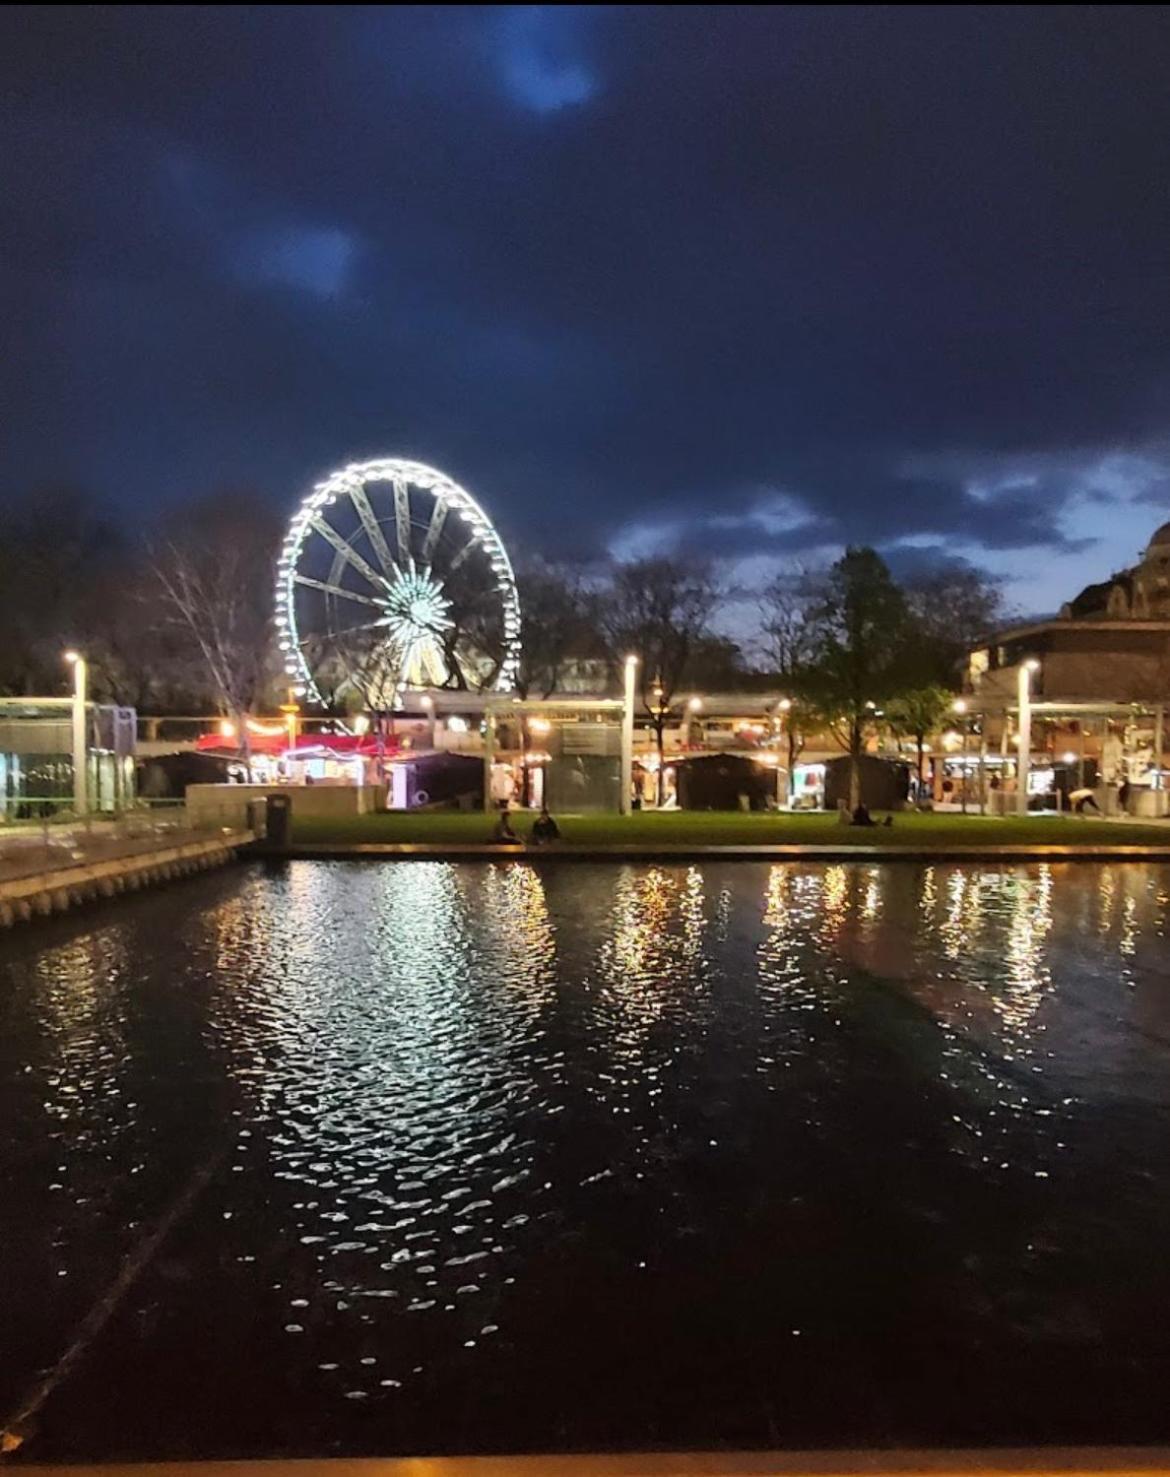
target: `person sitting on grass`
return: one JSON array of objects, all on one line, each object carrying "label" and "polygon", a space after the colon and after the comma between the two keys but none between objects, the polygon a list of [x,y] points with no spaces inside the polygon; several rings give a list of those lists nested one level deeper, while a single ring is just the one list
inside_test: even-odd
[{"label": "person sitting on grass", "polygon": [[491,837],[492,843],[505,844],[518,844],[519,838],[511,826],[506,802],[501,802],[499,816]]},{"label": "person sitting on grass", "polygon": [[556,822],[550,815],[547,804],[542,804],[540,814],[532,826],[531,835],[532,840],[535,845],[543,845],[560,839],[560,832]]}]

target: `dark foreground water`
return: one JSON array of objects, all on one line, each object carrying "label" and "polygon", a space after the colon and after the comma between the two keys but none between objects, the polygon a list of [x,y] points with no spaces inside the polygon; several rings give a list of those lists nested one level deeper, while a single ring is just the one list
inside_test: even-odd
[{"label": "dark foreground water", "polygon": [[[0,1421],[60,1358],[129,1255],[142,1269],[91,1346],[47,1396],[20,1455],[32,1460],[677,1445],[1151,1441],[1170,1438],[1170,870],[1153,866],[971,867],[728,864],[688,867],[294,863],[278,871],[234,870],[3,937],[0,950]],[[174,1225],[152,1251],[161,1217]]]}]

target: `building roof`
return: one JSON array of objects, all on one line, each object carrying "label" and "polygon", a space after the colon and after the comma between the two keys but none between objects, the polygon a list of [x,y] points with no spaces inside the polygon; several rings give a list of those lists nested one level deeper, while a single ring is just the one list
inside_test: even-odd
[{"label": "building roof", "polygon": [[1073,623],[1065,617],[1044,616],[1002,627],[983,638],[970,649],[976,650],[1031,638],[1042,634],[1055,633],[1067,634],[1071,631],[1103,631],[1129,633],[1136,631],[1153,631],[1170,632],[1170,618],[1116,618],[1105,615],[1097,617],[1090,614]]},{"label": "building roof", "polygon": [[1114,583],[1114,579],[1088,585],[1064,607],[1070,617],[1077,618],[1089,616],[1107,610],[1109,595]]},{"label": "building roof", "polygon": [[1150,540],[1149,548],[1153,548],[1157,546],[1170,546],[1170,520],[1159,527],[1154,533]]}]

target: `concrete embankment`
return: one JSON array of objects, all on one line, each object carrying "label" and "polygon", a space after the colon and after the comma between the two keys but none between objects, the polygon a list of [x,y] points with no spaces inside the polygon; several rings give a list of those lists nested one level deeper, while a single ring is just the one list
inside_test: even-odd
[{"label": "concrete embankment", "polygon": [[521,844],[386,842],[291,842],[287,848],[272,854],[290,860],[438,860],[450,861],[521,860],[529,861],[674,863],[735,860],[820,863],[837,862],[992,863],[1102,861],[1139,861],[1170,862],[1170,837],[1165,845],[1049,844],[961,845],[839,845],[792,843],[762,844],[557,844],[541,847]]},{"label": "concrete embankment", "polygon": [[131,849],[121,854],[80,857],[0,879],[0,929],[38,917],[49,916],[93,900],[107,898],[159,884],[225,864],[255,838],[249,830],[231,830],[209,835],[172,836],[158,846]]}]

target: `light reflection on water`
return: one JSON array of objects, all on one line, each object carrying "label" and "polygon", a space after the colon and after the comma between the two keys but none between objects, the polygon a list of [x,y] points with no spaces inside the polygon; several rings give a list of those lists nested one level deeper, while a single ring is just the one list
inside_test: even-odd
[{"label": "light reflection on water", "polygon": [[[1158,1194],[1170,1102],[1166,870],[1143,866],[950,867],[766,864],[634,867],[419,862],[392,866],[296,863],[270,875],[254,869],[11,936],[0,964],[6,1028],[0,1052],[0,1147],[11,1189],[0,1207],[0,1238],[14,1250],[0,1276],[17,1355],[0,1376],[5,1402],[58,1350],[137,1234],[210,1148],[231,1150],[199,1213],[133,1296],[158,1311],[109,1335],[126,1366],[185,1368],[197,1304],[221,1308],[207,1397],[228,1406],[247,1366],[252,1402],[279,1408],[293,1382],[300,1430],[271,1449],[391,1450],[502,1444],[563,1444],[714,1439],[727,1429],[759,1443],[842,1435],[834,1362],[846,1358],[880,1385],[895,1350],[913,1346],[942,1297],[966,1358],[1010,1360],[1046,1338],[1060,1357],[1106,1330],[1149,1338],[1148,1303],[1119,1284],[1114,1259],[1139,1257],[1170,1229]],[[135,1410],[80,1383],[45,1453],[101,1457],[104,1426],[130,1432],[128,1455],[165,1454],[134,1442]],[[554,1372],[604,1388],[605,1409],[535,1415],[524,1390]],[[943,1397],[919,1428],[891,1391],[873,1397],[900,1439],[941,1439],[962,1420]],[[242,1417],[202,1454],[260,1449]],[[728,1356],[726,1380],[705,1359],[714,1317]],[[857,1394],[856,1434],[877,1440],[876,1416]],[[795,1378],[807,1397],[799,1420],[778,1395]],[[874,1283],[882,1256],[903,1269]],[[375,1425],[350,1427],[358,1406]]]}]

